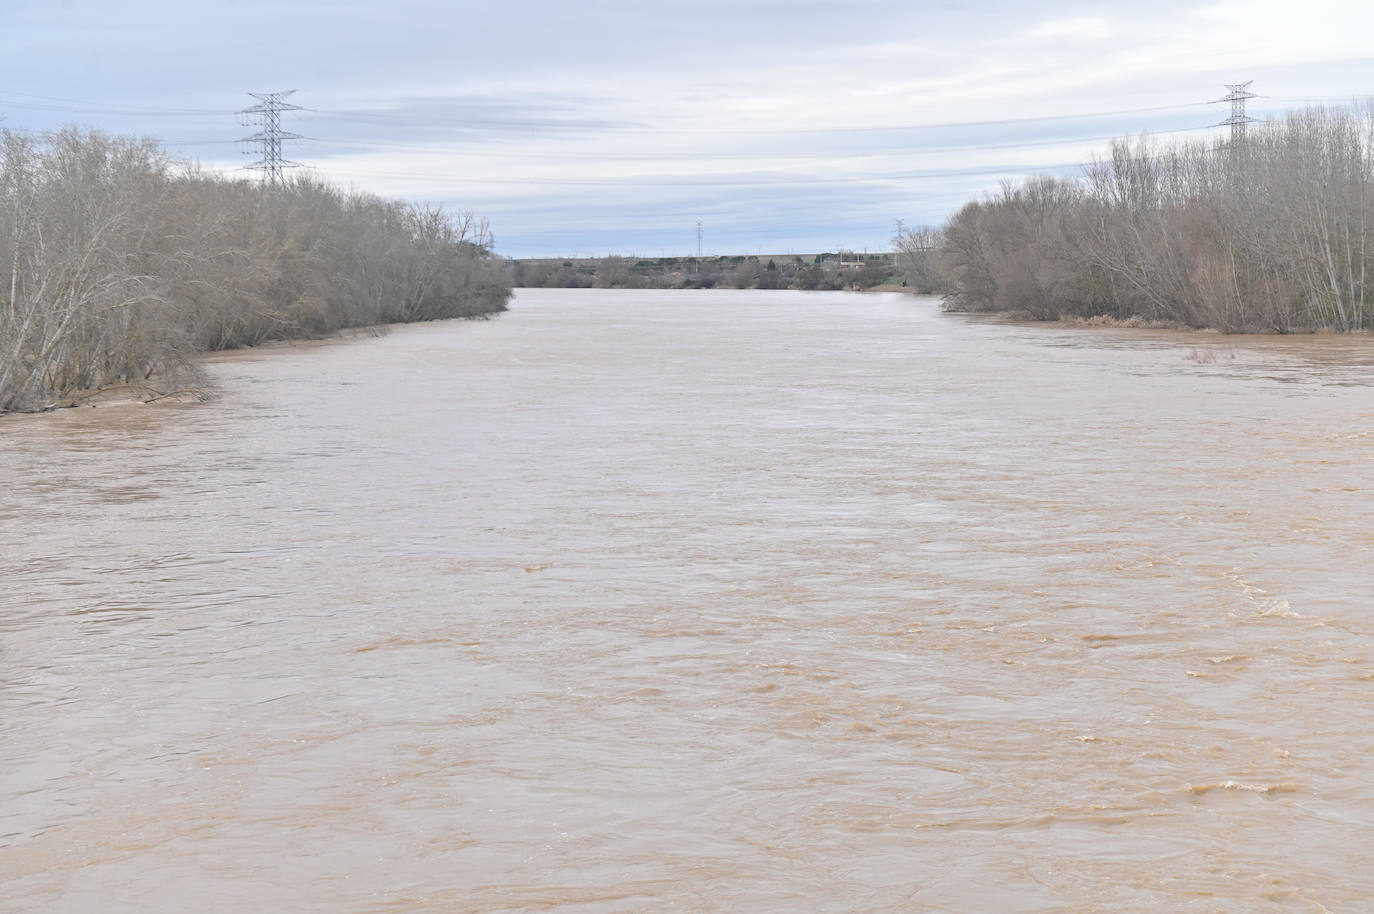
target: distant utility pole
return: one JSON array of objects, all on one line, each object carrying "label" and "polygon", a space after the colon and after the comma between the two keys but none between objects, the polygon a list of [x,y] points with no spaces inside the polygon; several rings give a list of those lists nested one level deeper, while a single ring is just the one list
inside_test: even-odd
[{"label": "distant utility pole", "polygon": [[904,220],[899,218],[895,220],[896,234],[896,238],[900,241],[904,234]]},{"label": "distant utility pole", "polygon": [[271,184],[279,183],[283,177],[283,168],[301,167],[299,163],[283,160],[281,152],[282,140],[302,138],[299,134],[283,131],[281,127],[281,115],[283,111],[301,110],[301,106],[286,103],[285,99],[294,93],[295,89],[276,93],[247,93],[259,100],[259,104],[237,112],[242,126],[261,126],[261,130],[241,140],[241,142],[257,144],[261,154],[260,160],[245,167],[263,172],[263,182]]},{"label": "distant utility pole", "polygon": [[1228,94],[1217,101],[1231,103],[1231,115],[1215,126],[1230,126],[1230,140],[1229,147],[1234,151],[1240,150],[1245,142],[1246,125],[1257,120],[1245,114],[1245,101],[1258,95],[1248,91],[1248,87],[1252,84],[1253,80],[1238,84],[1227,84]]},{"label": "distant utility pole", "polygon": [[697,246],[697,251],[696,255],[698,260],[702,259],[703,254],[702,247],[702,222],[697,220],[696,224]]}]

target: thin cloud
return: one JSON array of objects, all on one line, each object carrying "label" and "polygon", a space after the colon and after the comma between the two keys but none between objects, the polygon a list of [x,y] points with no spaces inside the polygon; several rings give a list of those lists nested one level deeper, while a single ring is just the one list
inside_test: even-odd
[{"label": "thin cloud", "polygon": [[1078,17],[1048,22],[1031,30],[1028,34],[1029,38],[1036,40],[1065,38],[1077,41],[1104,40],[1113,36],[1115,31],[1109,21],[1100,17]]}]

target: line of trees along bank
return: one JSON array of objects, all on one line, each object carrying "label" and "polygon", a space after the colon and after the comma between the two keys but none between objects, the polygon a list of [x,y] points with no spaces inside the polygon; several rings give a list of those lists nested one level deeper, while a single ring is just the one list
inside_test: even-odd
[{"label": "line of trees along bank", "polygon": [[899,260],[910,274],[923,271],[928,285],[948,291],[946,306],[958,310],[1024,312],[1037,319],[1105,317],[1170,322],[1231,332],[1374,329],[1374,106],[1351,110],[1315,108],[1292,113],[1280,122],[1251,126],[1242,146],[1217,150],[1203,142],[1118,141],[1077,180],[1037,176],[961,208],[941,230],[903,237]]},{"label": "line of trees along bank", "polygon": [[491,255],[491,239],[484,220],[340,189],[306,176],[272,187],[213,175],[169,158],[154,141],[72,129],[39,136],[0,130],[0,362],[0,412],[40,410],[71,401],[76,394],[122,386],[162,391],[196,383],[198,353],[385,323],[488,315],[505,309],[511,290],[504,263]]},{"label": "line of trees along bank", "polygon": [[865,254],[843,251],[803,256],[779,256],[727,255],[697,258],[691,257],[629,258],[612,255],[605,258],[580,259],[542,258],[513,261],[513,281],[520,287],[664,289],[703,289],[718,288],[816,291],[862,289],[897,281],[891,253]]}]

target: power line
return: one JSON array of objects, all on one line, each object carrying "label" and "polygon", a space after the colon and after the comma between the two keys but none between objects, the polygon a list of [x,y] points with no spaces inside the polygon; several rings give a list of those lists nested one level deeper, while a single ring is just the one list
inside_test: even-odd
[{"label": "power line", "polygon": [[1366,95],[1355,94],[1349,95],[1322,95],[1294,96],[1255,94],[1250,97],[1269,100],[1304,101],[1335,101],[1354,102],[1367,101],[1370,97]]},{"label": "power line", "polygon": [[[481,120],[431,117],[411,118],[412,122],[430,126],[451,124],[469,129],[484,127],[505,127],[526,129],[581,130],[686,134],[799,134],[881,132],[1007,125],[1096,118],[1203,107],[1214,103],[1205,101],[1168,105],[1081,113],[1013,118],[900,125],[810,128],[683,128],[637,124],[616,124],[599,121],[555,121]],[[304,108],[306,112],[350,119],[369,119],[392,120],[410,116],[399,112],[365,112]]]},{"label": "power line", "polygon": [[[31,110],[42,110],[81,113],[114,114],[149,116],[223,116],[226,112],[222,109],[164,108],[121,104],[114,104],[9,91],[0,91],[0,98],[30,99],[34,101],[7,101],[5,106]],[[63,107],[43,104],[39,102],[61,102]],[[73,109],[67,105],[79,106]]]},{"label": "power line", "polygon": [[[971,151],[990,151],[1110,141],[1120,138],[1120,134],[1011,143],[923,146],[915,150],[905,147],[865,152],[771,153],[615,153],[577,152],[578,160],[654,161],[709,160],[735,161],[750,160],[846,159],[910,156],[913,152],[928,153]],[[439,152],[476,157],[490,154],[503,159],[512,158],[547,160],[554,157],[547,153],[501,151],[497,153],[469,152],[454,152],[440,144],[428,145],[317,138],[307,135],[300,138],[305,142],[340,147],[393,149],[421,152]],[[1164,136],[1212,129],[1210,125],[1151,132],[1150,136]],[[195,141],[185,141],[184,145],[196,145]]]},{"label": "power line", "polygon": [[[474,177],[423,175],[418,173],[369,171],[338,168],[338,174],[354,176],[411,179],[450,183],[499,184],[582,187],[679,187],[684,188],[746,186],[772,186],[781,187],[816,184],[842,184],[918,180],[948,177],[1054,171],[1083,167],[1087,162],[1069,162],[1035,166],[1009,165],[980,169],[822,178],[797,177],[768,180],[727,178],[723,180],[685,178],[681,180],[627,178],[618,180],[589,179],[581,180],[560,180],[507,177]],[[311,167],[320,171],[333,170]]]},{"label": "power line", "polygon": [[[1208,105],[1213,102],[1192,102],[1178,104],[1089,112],[974,121],[874,126],[807,128],[689,128],[658,126],[645,124],[619,124],[595,119],[547,121],[423,117],[413,119],[403,112],[391,110],[377,111],[315,108],[306,106],[293,106],[289,109],[339,118],[362,120],[391,120],[403,118],[425,125],[451,124],[468,128],[487,126],[519,128],[543,128],[598,131],[613,130],[660,133],[761,133],[836,133],[892,131],[1004,125],[1106,117],[1119,115],[1183,109]],[[8,102],[7,106],[35,110],[134,115],[190,117],[224,115],[224,109],[141,106],[0,90],[0,97],[33,100]],[[1313,96],[1308,98],[1350,98],[1346,96]],[[1278,96],[1257,96],[1265,98],[1303,98]]]}]

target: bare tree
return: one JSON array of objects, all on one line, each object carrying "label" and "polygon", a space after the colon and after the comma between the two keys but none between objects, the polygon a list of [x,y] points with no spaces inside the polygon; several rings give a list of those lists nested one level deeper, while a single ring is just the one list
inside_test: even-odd
[{"label": "bare tree", "polygon": [[1022,310],[1046,319],[1065,314],[1141,317],[1235,331],[1328,328],[1351,331],[1371,327],[1372,209],[1374,205],[1374,117],[1368,104],[1349,110],[1307,109],[1250,131],[1243,149],[1219,152],[1197,142],[1163,144],[1144,138],[1117,141],[1073,183],[1038,177],[961,208],[944,227],[940,252],[954,286],[946,301],[950,307],[993,310]]},{"label": "bare tree", "polygon": [[0,261],[10,269],[0,306],[0,411],[44,409],[88,392],[121,385],[147,387],[151,395],[195,381],[197,352],[391,321],[481,316],[503,310],[511,292],[504,264],[491,254],[492,238],[486,222],[467,212],[453,217],[441,209],[345,193],[311,177],[268,188],[209,175],[169,160],[154,141],[71,128],[39,136],[0,130]]},{"label": "bare tree", "polygon": [[943,230],[934,226],[920,226],[912,229],[903,229],[894,237],[893,242],[896,253],[896,267],[908,287],[923,294],[930,294],[946,291],[951,287],[943,252]]}]

